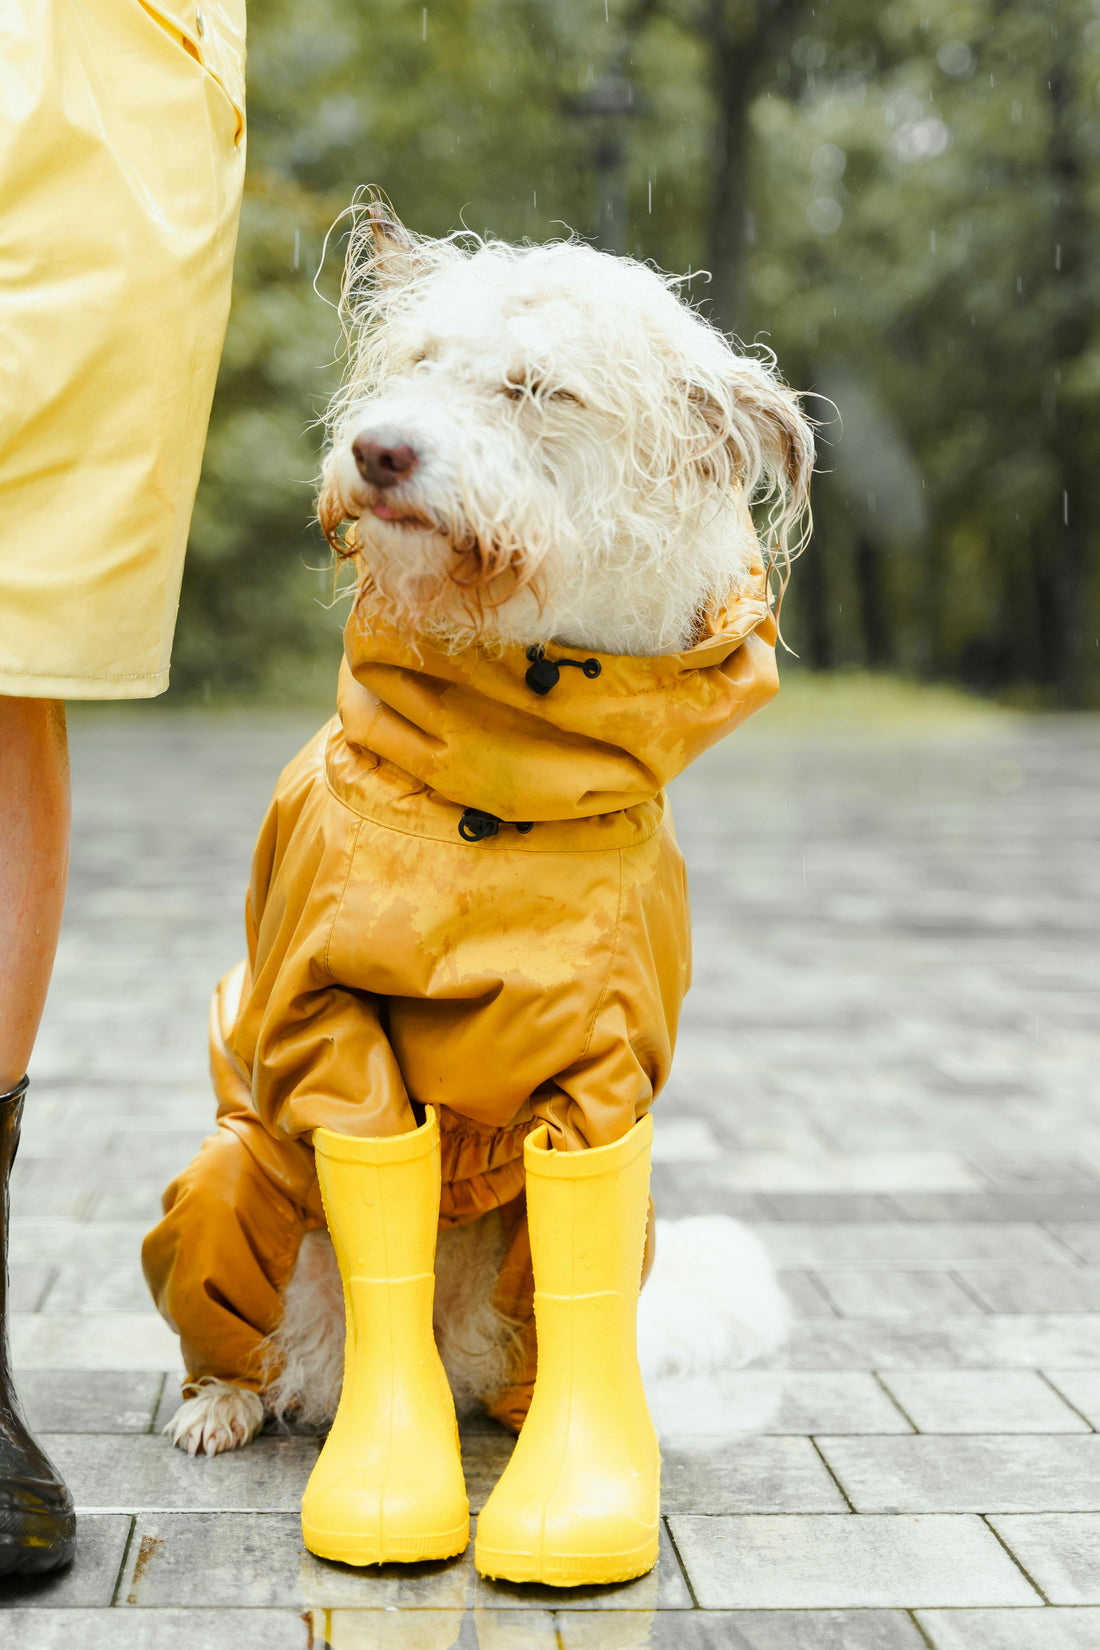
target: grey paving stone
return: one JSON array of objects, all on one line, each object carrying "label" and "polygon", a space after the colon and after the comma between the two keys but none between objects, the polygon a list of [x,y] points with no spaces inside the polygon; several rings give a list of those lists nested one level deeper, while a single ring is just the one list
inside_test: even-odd
[{"label": "grey paving stone", "polygon": [[1043,1371],[1047,1378],[1053,1385],[1087,1420],[1094,1429],[1100,1430],[1100,1370],[1074,1370],[1052,1369]]},{"label": "grey paving stone", "polygon": [[15,1218],[30,1218],[50,1217],[86,1220],[93,1218],[99,1201],[100,1188],[93,1183],[77,1189],[60,1186],[48,1186],[39,1191],[25,1186],[13,1191],[10,1202],[11,1215]]},{"label": "grey paving stone", "polygon": [[821,1270],[815,1274],[840,1315],[847,1317],[857,1316],[919,1318],[981,1314],[982,1308],[948,1271],[845,1270]]},{"label": "grey paving stone", "polygon": [[770,1192],[846,1192],[876,1195],[893,1191],[927,1190],[950,1191],[979,1189],[981,1183],[957,1153],[918,1149],[906,1151],[782,1152],[740,1151],[731,1152],[726,1170],[729,1184],[739,1190]]},{"label": "grey paving stone", "polygon": [[492,1425],[484,1431],[464,1430],[461,1436],[463,1466],[471,1512],[475,1514],[480,1511],[508,1462],[515,1445],[515,1437],[499,1426]]},{"label": "grey paving stone", "polygon": [[149,1180],[137,1180],[121,1185],[103,1184],[87,1218],[95,1222],[138,1222],[147,1230],[158,1222],[162,1213],[162,1196],[166,1182],[159,1176]]},{"label": "grey paving stone", "polygon": [[1088,1431],[1088,1425],[1037,1373],[1029,1371],[982,1370],[960,1371],[916,1370],[884,1372],[880,1378],[921,1433],[1035,1433]]},{"label": "grey paving stone", "polygon": [[53,1317],[46,1314],[13,1314],[10,1321],[12,1353],[17,1370],[117,1370],[121,1367],[141,1371],[161,1371],[179,1361],[179,1339],[151,1308],[141,1312],[90,1313],[77,1317]]},{"label": "grey paving stone", "polygon": [[143,1131],[137,1136],[122,1131],[116,1132],[110,1144],[119,1171],[113,1178],[122,1183],[128,1178],[124,1170],[131,1167],[147,1180],[161,1175],[164,1185],[186,1167],[200,1149],[203,1138],[211,1134],[215,1127],[216,1108],[212,1098],[209,1113],[199,1126],[171,1130]]},{"label": "grey paving stone", "polygon": [[13,1218],[11,1222],[11,1264],[13,1272],[19,1266],[41,1263],[97,1265],[106,1268],[128,1265],[139,1252],[147,1226],[140,1221],[92,1222],[77,1219],[45,1218],[36,1215]]},{"label": "grey paving stone", "polygon": [[651,1192],[660,1218],[678,1219],[701,1214],[722,1214],[739,1219],[756,1220],[767,1218],[767,1212],[761,1200],[753,1195],[733,1190],[708,1166],[679,1163],[673,1164],[655,1163],[652,1170]]},{"label": "grey paving stone", "polygon": [[696,1163],[709,1164],[721,1155],[721,1146],[706,1118],[687,1115],[679,1109],[670,1116],[666,1108],[658,1117],[659,1126],[655,1131],[652,1152],[652,1162],[663,1164]]},{"label": "grey paving stone", "polygon": [[671,1439],[662,1442],[662,1511],[667,1515],[705,1510],[712,1514],[741,1513],[848,1512],[847,1506],[809,1439],[790,1437],[746,1437],[733,1440],[699,1439],[690,1448]]},{"label": "grey paving stone", "polygon": [[1100,1267],[1062,1266],[963,1270],[960,1275],[967,1286],[992,1313],[1063,1313],[1100,1311]]},{"label": "grey paving stone", "polygon": [[1100,1437],[1091,1433],[1071,1436],[935,1436],[909,1435],[891,1438],[820,1437],[816,1442],[858,1512],[945,1512],[1089,1511],[1100,1508]]},{"label": "grey paving stone", "polygon": [[934,1650],[1095,1650],[1100,1641],[1100,1609],[1078,1608],[1053,1608],[1024,1615],[1008,1610],[919,1611],[916,1617]]},{"label": "grey paving stone", "polygon": [[796,1318],[833,1317],[837,1315],[835,1307],[827,1296],[817,1285],[812,1274],[805,1271],[795,1270],[777,1272],[779,1284],[791,1307]]},{"label": "grey paving stone", "polygon": [[1036,1368],[1045,1365],[1085,1368],[1100,1367],[1100,1314],[1067,1314],[1046,1316],[996,1315],[943,1319],[934,1324],[896,1319],[808,1320],[794,1324],[783,1354],[785,1364],[798,1369],[882,1369],[918,1367],[963,1368]]},{"label": "grey paving stone", "polygon": [[[46,1609],[22,1613],[19,1624],[19,1650],[306,1650],[309,1643],[301,1613],[290,1610],[212,1609],[162,1610]],[[324,1641],[314,1634],[314,1650],[322,1650]]]},{"label": "grey paving stone", "polygon": [[61,1108],[51,1103],[40,1084],[31,1084],[24,1110],[19,1149],[11,1180],[12,1187],[20,1185],[36,1190],[44,1190],[52,1184],[76,1190],[86,1185],[95,1168],[105,1168],[109,1159],[108,1136],[103,1127],[96,1128],[91,1118],[75,1126],[70,1118],[57,1116]]},{"label": "grey paving stone", "polygon": [[704,1609],[815,1610],[867,1608],[886,1609],[1041,1604],[1041,1600],[980,1518],[962,1516],[874,1517],[679,1517],[669,1522],[697,1600]]},{"label": "grey paving stone", "polygon": [[1100,1220],[1087,1222],[1067,1221],[1063,1220],[1050,1223],[1049,1230],[1052,1235],[1063,1242],[1081,1261],[1090,1266],[1100,1266]]},{"label": "grey paving stone", "polygon": [[654,1386],[649,1395],[651,1413],[663,1440],[700,1438],[721,1439],[748,1433],[784,1434],[910,1432],[910,1425],[871,1374],[864,1372],[805,1372],[771,1369],[730,1371],[714,1377],[666,1379]]},{"label": "grey paving stone", "polygon": [[1093,1514],[1036,1514],[993,1516],[989,1521],[1038,1587],[1053,1605],[1100,1605],[1100,1516]]},{"label": "grey paving stone", "polygon": [[8,1288],[8,1310],[12,1312],[32,1313],[40,1309],[43,1299],[57,1276],[57,1268],[44,1264],[16,1266],[10,1274]]},{"label": "grey paving stone", "polygon": [[141,1269],[140,1253],[136,1253],[122,1265],[106,1268],[68,1263],[57,1268],[56,1278],[41,1309],[47,1315],[53,1317],[73,1317],[107,1313],[143,1313],[149,1308],[150,1294]]},{"label": "grey paving stone", "polygon": [[982,1178],[998,1189],[1015,1190],[1072,1191],[1077,1189],[1087,1192],[1096,1190],[1096,1176],[1066,1154],[1033,1152],[1018,1157],[990,1155],[986,1150],[975,1159],[974,1166]]},{"label": "grey paving stone", "polygon": [[821,1268],[870,1267],[885,1269],[953,1269],[977,1263],[1023,1265],[1064,1264],[1067,1254],[1051,1234],[1037,1225],[1007,1222],[991,1229],[987,1223],[938,1223],[925,1226],[904,1222],[819,1225],[792,1223],[762,1224],[754,1228],[777,1266]]},{"label": "grey paving stone", "polygon": [[894,1193],[888,1200],[895,1214],[914,1221],[940,1221],[969,1222],[975,1221],[1060,1223],[1066,1221],[1100,1222],[1100,1190],[1073,1189],[1054,1192],[1019,1191],[1002,1193]]},{"label": "grey paving stone", "polygon": [[[56,1124],[67,1133],[80,1132],[93,1144],[102,1140],[104,1133],[120,1130],[147,1132],[205,1126],[210,1119],[211,1091],[208,1076],[194,1084],[149,1083],[148,1079],[127,1085],[113,1079],[105,1083],[78,1083],[48,1090],[37,1084],[35,1091],[39,1097],[48,1092],[53,1096]],[[97,991],[92,980],[85,978],[82,997],[99,1018],[119,1012],[122,1006],[111,983]],[[142,1014],[164,1001],[163,983],[156,980],[135,981],[131,970],[127,977],[128,990],[140,1001]]]},{"label": "grey paving stone", "polygon": [[153,1373],[124,1372],[38,1371],[29,1374],[22,1384],[21,1394],[29,1425],[38,1433],[148,1433],[164,1378]]},{"label": "grey paving stone", "polygon": [[769,1192],[760,1194],[758,1201],[764,1205],[766,1217],[782,1221],[835,1224],[862,1221],[880,1223],[896,1219],[897,1215],[892,1199],[873,1193],[834,1192],[826,1190],[811,1192]]},{"label": "grey paving stone", "polygon": [[[76,1556],[72,1564],[60,1574],[40,1579],[4,1580],[0,1594],[0,1610],[19,1611],[20,1644],[27,1642],[22,1636],[27,1611],[82,1607],[108,1607],[112,1602],[132,1524],[130,1515],[78,1517]],[[5,1638],[0,1627],[0,1641]]]},{"label": "grey paving stone", "polygon": [[42,1442],[68,1483],[78,1509],[176,1509],[192,1511],[297,1511],[308,1476],[317,1457],[318,1443],[312,1438],[259,1437],[245,1448],[210,1457],[190,1457],[159,1435],[116,1437],[69,1434],[45,1435]]},{"label": "grey paving stone", "polygon": [[[559,1640],[553,1615],[536,1610],[404,1611],[337,1610],[305,1612],[305,1619],[314,1634],[310,1650],[558,1650]],[[610,1641],[606,1650],[615,1650]]]},{"label": "grey paving stone", "polygon": [[165,1372],[160,1397],[154,1414],[151,1431],[158,1435],[162,1434],[165,1427],[175,1414],[183,1401],[182,1384],[184,1373],[181,1368]]},{"label": "grey paving stone", "polygon": [[924,1643],[909,1617],[900,1611],[697,1611],[687,1615],[649,1617],[639,1613],[623,1617],[620,1638],[600,1635],[613,1624],[609,1616],[587,1617],[564,1610],[557,1618],[562,1650],[668,1650],[925,1650]]}]

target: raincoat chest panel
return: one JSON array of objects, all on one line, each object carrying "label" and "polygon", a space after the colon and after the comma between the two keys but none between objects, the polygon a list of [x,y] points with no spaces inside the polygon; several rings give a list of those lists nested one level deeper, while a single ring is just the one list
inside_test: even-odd
[{"label": "raincoat chest panel", "polygon": [[613,1104],[632,1119],[645,1107],[668,1068],[675,1023],[686,982],[687,928],[682,863],[671,839],[661,834],[632,849],[533,855],[507,848],[479,857],[476,845],[438,843],[367,825],[361,834],[329,957],[335,973],[388,1000],[388,1035],[410,1095],[494,1128],[513,1126],[535,1112],[606,1036],[600,1012],[616,996],[627,1006],[623,1026],[614,1033],[647,1050],[641,1063],[630,1053]]},{"label": "raincoat chest panel", "polygon": [[[641,1115],[668,1073],[680,1004],[687,986],[689,941],[684,866],[670,828],[654,829],[631,846],[531,853],[520,839],[474,844],[419,835],[352,813],[325,782],[325,728],[283,775],[257,847],[249,906],[251,985],[232,1038],[234,1054],[251,1073],[256,1109],[275,1134],[297,1135],[322,1125],[364,1135],[411,1124],[409,1099],[441,1105],[482,1127],[499,1131],[541,1118],[573,1143],[599,1144]],[[591,830],[588,821],[556,826],[557,831]]]}]

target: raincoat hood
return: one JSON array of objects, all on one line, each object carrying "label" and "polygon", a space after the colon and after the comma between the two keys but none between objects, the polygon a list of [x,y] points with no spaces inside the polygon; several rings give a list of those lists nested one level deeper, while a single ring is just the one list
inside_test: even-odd
[{"label": "raincoat hood", "polygon": [[688,650],[657,657],[615,656],[550,643],[539,652],[560,667],[557,680],[541,695],[530,681],[534,651],[518,645],[491,652],[474,647],[451,655],[423,639],[404,636],[379,615],[357,609],[347,624],[338,698],[339,718],[348,747],[386,761],[447,801],[513,822],[562,821],[618,812],[650,801],[695,758],[772,699],[779,686],[775,658],[776,629],[761,568],[747,592],[735,595],[706,617],[703,637]]}]

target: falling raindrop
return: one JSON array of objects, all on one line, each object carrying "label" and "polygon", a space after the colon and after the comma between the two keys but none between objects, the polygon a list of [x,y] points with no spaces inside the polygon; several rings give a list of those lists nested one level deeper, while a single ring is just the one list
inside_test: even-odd
[{"label": "falling raindrop", "polygon": [[300,266],[301,242],[301,233],[299,228],[295,228],[294,235],[292,262],[292,267],[296,272]]},{"label": "falling raindrop", "polygon": [[1069,508],[1068,491],[1063,490],[1062,496],[1063,510],[1063,524],[1068,526],[1069,520]]},{"label": "falling raindrop", "polygon": [[936,231],[932,230],[930,233],[930,250],[934,255],[937,250],[937,240]]},{"label": "falling raindrop", "polygon": [[652,179],[650,179],[648,183],[648,210],[649,214],[652,214],[652,189],[653,191]]},{"label": "falling raindrop", "polygon": [[427,37],[428,19],[428,8],[426,6],[422,8],[422,41],[426,41]]},{"label": "falling raindrop", "polygon": [[956,40],[944,42],[936,53],[936,60],[940,68],[946,73],[954,77],[964,77],[972,73],[975,63],[974,53],[966,43]]},{"label": "falling raindrop", "polygon": [[1056,272],[1060,272],[1062,265],[1062,248],[1060,243],[1056,243],[1054,265]]},{"label": "falling raindrop", "polygon": [[843,220],[843,210],[839,202],[831,196],[820,196],[812,201],[806,211],[806,218],[813,230],[822,235],[834,234]]},{"label": "falling raindrop", "polygon": [[533,189],[532,194],[533,208],[537,210],[537,191]]}]

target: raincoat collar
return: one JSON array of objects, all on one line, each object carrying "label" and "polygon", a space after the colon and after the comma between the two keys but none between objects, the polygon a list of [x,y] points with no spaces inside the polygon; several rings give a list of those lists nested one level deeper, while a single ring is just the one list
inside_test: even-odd
[{"label": "raincoat collar", "polygon": [[353,612],[345,631],[345,655],[339,681],[338,710],[344,740],[352,751],[380,758],[447,801],[513,822],[579,819],[616,812],[651,800],[696,757],[769,701],[778,688],[775,654],[776,631],[761,569],[749,588],[708,613],[701,639],[688,650],[652,658],[601,654],[547,643],[546,659],[596,660],[600,672],[562,668],[558,682],[542,697],[527,682],[531,659],[523,645],[490,652],[475,647],[450,655],[424,639],[402,635],[377,614]]}]

